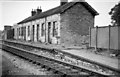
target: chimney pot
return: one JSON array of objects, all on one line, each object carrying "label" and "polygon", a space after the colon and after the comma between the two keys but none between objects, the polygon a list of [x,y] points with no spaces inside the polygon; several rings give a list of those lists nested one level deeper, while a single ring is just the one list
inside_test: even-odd
[{"label": "chimney pot", "polygon": [[36,11],[32,9],[31,14],[33,17],[36,13]]},{"label": "chimney pot", "polygon": [[37,14],[41,13],[42,12],[41,5],[40,8],[38,6],[37,10]]}]

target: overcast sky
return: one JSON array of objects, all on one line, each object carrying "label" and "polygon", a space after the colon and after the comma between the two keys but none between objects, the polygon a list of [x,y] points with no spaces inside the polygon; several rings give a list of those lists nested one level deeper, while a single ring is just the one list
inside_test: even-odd
[{"label": "overcast sky", "polygon": [[[41,6],[42,10],[45,11],[60,5],[60,0],[2,0],[4,1],[0,1],[0,30],[3,30],[4,27],[2,26],[7,25],[11,25],[11,26],[16,23],[17,23],[31,15],[31,11],[32,9],[36,9],[39,6]],[[99,13],[99,15],[95,17],[95,24],[94,26],[98,25],[99,26],[106,26],[110,24],[111,18],[110,20],[110,15],[108,14],[112,7],[114,7],[114,5],[118,3],[120,0],[84,0],[87,2]],[[69,2],[73,0],[68,0]]]}]

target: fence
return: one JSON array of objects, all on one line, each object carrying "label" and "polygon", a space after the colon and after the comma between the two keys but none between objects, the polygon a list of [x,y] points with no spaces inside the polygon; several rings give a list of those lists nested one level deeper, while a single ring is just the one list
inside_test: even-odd
[{"label": "fence", "polygon": [[89,32],[90,30],[90,41],[89,46],[92,47],[98,48],[113,49],[120,50],[120,27],[118,26],[103,26],[105,27],[100,27],[90,28]]}]

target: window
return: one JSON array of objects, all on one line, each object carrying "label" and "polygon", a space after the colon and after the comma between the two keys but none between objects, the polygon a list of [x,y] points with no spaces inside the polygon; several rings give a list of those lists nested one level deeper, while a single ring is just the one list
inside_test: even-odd
[{"label": "window", "polygon": [[45,25],[46,24],[42,23],[41,28],[41,36],[44,36],[45,34]]},{"label": "window", "polygon": [[23,35],[25,38],[26,34],[26,27],[23,27]]},{"label": "window", "polygon": [[20,35],[20,27],[19,29],[19,37]]},{"label": "window", "polygon": [[34,37],[35,31],[34,33],[35,29],[35,25],[32,25],[32,39],[34,42]]},{"label": "window", "polygon": [[48,22],[48,35],[50,35],[51,27],[51,22]]},{"label": "window", "polygon": [[28,26],[28,36],[30,36],[30,26]]},{"label": "window", "polygon": [[21,27],[21,36],[23,36],[23,29],[25,28]]},{"label": "window", "polygon": [[51,31],[51,22],[48,22],[48,43],[51,43],[51,39],[50,35]]},{"label": "window", "polygon": [[53,22],[53,37],[54,37],[58,35],[57,31],[58,32],[57,22],[55,22],[57,21]]}]

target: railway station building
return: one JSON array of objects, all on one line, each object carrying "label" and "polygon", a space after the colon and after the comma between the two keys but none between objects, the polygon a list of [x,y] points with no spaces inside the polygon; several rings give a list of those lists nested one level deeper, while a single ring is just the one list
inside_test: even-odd
[{"label": "railway station building", "polygon": [[67,2],[69,1],[65,0],[64,1],[63,3],[62,0],[61,0],[60,5],[60,6],[53,8],[44,12],[43,13],[41,8],[37,8],[36,10],[32,10],[31,12],[31,16],[30,16],[19,22],[14,27],[14,35],[15,33],[14,39],[18,39],[22,40],[38,42],[44,43],[55,44],[61,44],[65,45],[68,44],[79,45],[81,43],[80,38],[84,35],[89,35],[89,27],[94,27],[94,19],[96,15],[98,15],[97,11],[96,11],[86,2]]}]

